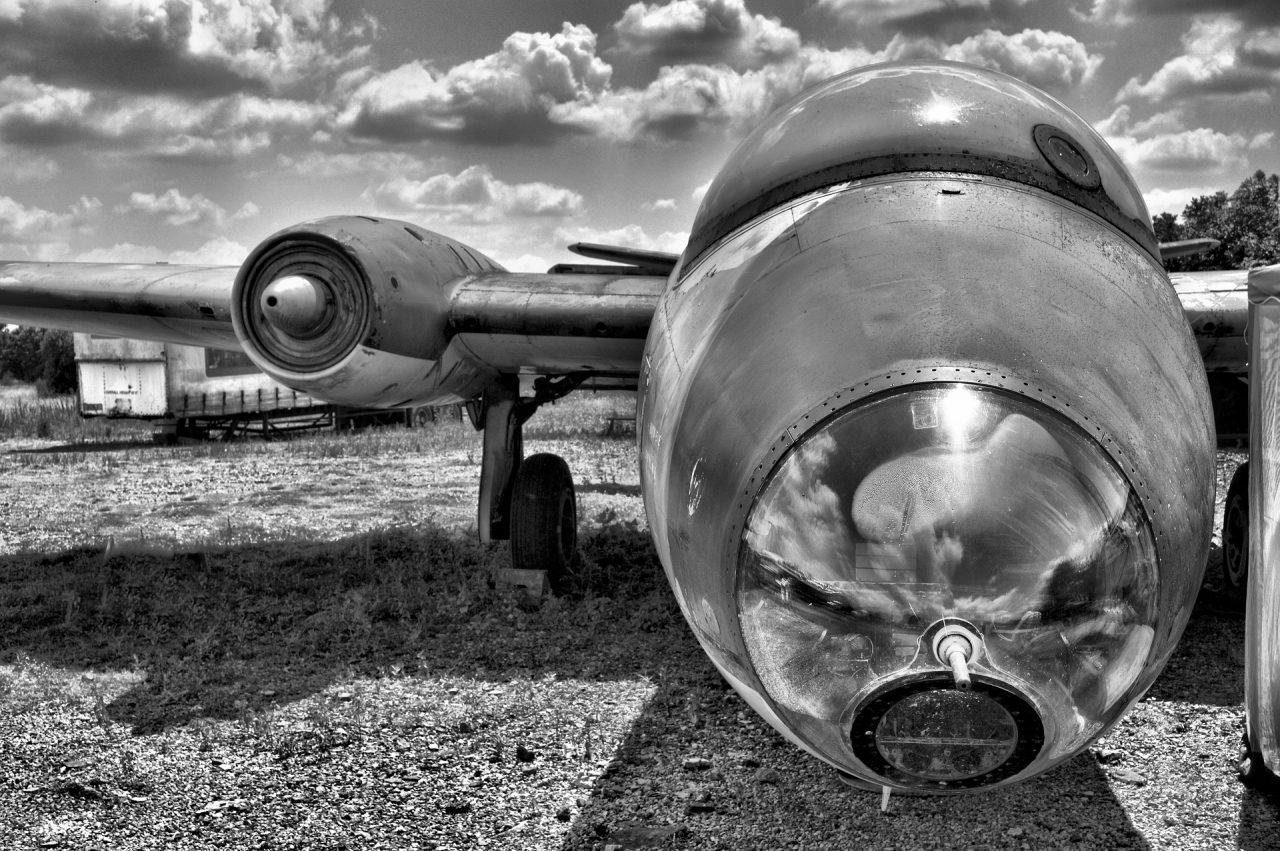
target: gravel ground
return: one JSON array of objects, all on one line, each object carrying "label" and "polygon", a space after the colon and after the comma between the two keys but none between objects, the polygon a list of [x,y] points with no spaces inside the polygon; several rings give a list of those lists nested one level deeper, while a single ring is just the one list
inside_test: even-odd
[{"label": "gravel ground", "polygon": [[[0,602],[10,611],[30,596],[31,616],[0,625],[0,848],[324,848],[735,849],[818,848],[1280,848],[1280,808],[1236,782],[1233,765],[1241,724],[1243,620],[1218,593],[1205,592],[1179,650],[1153,690],[1106,739],[1056,772],[1007,791],[951,798],[894,797],[884,813],[878,797],[848,789],[827,769],[784,742],[723,685],[682,624],[646,544],[630,445],[567,440],[528,447],[565,453],[578,476],[596,563],[640,553],[636,578],[574,598],[533,600],[482,581],[504,556],[470,543],[476,466],[465,448],[334,457],[268,448],[248,455],[130,449],[76,456],[0,455]],[[385,614],[379,576],[422,585],[419,612]],[[432,567],[441,552],[473,561],[478,580]],[[269,584],[249,561],[275,574],[308,574],[308,585]],[[1222,456],[1224,477],[1239,455]]]}]

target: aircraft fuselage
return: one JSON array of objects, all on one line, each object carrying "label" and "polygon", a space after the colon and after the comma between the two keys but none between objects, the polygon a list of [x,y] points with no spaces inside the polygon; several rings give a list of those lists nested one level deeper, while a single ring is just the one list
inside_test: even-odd
[{"label": "aircraft fuselage", "polygon": [[[703,647],[739,693],[783,734],[862,784],[942,793],[1024,779],[1063,761],[1102,733],[1151,685],[1185,626],[1205,565],[1213,495],[1213,424],[1201,361],[1175,293],[1150,247],[1129,235],[1123,211],[1141,203],[1114,156],[1080,118],[1008,77],[947,66],[869,69],[826,84],[747,138],[714,185],[652,323],[642,375],[641,474],[652,533],[680,606]],[[1065,191],[1054,191],[1055,153],[1085,173]],[[958,646],[970,682],[962,683],[948,655]],[[892,163],[876,149],[881,137],[897,139]],[[1045,175],[1025,176],[1038,145]],[[875,127],[829,116],[878,115]],[[806,181],[805,169],[846,180]]]}]

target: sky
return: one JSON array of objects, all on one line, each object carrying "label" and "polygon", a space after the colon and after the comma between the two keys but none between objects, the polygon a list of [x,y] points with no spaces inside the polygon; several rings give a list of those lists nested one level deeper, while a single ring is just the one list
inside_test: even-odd
[{"label": "sky", "polygon": [[1039,86],[1064,101],[1100,130],[1132,170],[1152,213],[1179,213],[1192,196],[1233,189],[1254,170],[1280,171],[1280,2],[1259,0],[668,0],[635,3],[583,0],[0,0],[0,259],[237,264],[255,244],[278,229],[322,215],[359,214],[399,218],[464,241],[515,271],[537,271],[571,258],[563,246],[579,240],[681,251],[702,194],[732,147],[767,111],[830,74],[883,60],[943,58],[992,67]]}]

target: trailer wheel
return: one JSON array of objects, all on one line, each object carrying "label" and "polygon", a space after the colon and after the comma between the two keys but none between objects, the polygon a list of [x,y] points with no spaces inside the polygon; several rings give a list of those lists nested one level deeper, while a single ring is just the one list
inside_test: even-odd
[{"label": "trailer wheel", "polygon": [[1248,577],[1249,516],[1248,461],[1238,466],[1231,480],[1226,497],[1222,538],[1223,575],[1226,587],[1234,592],[1244,592]]},{"label": "trailer wheel", "polygon": [[570,471],[562,458],[554,454],[540,453],[521,460],[513,485],[510,532],[512,564],[516,569],[539,570],[546,571],[552,587],[561,591],[572,574],[571,567],[576,552],[577,532],[576,497]]}]

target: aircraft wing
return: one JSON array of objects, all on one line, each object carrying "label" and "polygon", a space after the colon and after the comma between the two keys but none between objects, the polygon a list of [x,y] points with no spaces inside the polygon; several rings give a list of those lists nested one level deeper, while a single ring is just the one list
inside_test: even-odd
[{"label": "aircraft wing", "polygon": [[500,372],[534,374],[607,373],[633,378],[638,376],[649,326],[667,277],[622,271],[611,274],[549,273],[545,274],[491,273],[474,276],[462,282],[454,292],[448,312],[448,330],[456,345],[464,348],[474,360]]},{"label": "aircraft wing", "polygon": [[229,301],[238,267],[123,264],[0,262],[0,322],[235,350],[240,349],[232,325]]},{"label": "aircraft wing", "polygon": [[[460,276],[449,290],[441,331],[454,356],[497,374],[594,374],[625,378],[624,384],[634,386],[651,317],[666,281],[665,275],[645,274],[647,266],[600,266],[588,273],[526,274],[494,270]],[[243,349],[232,322],[233,287],[239,267],[185,266],[162,264],[109,264],[0,262],[0,322],[233,350]]]},{"label": "aircraft wing", "polygon": [[585,257],[628,265],[636,268],[638,272],[663,276],[669,275],[679,261],[679,255],[670,253],[616,246],[587,243],[575,243],[568,246],[570,251]]},{"label": "aircraft wing", "polygon": [[1165,261],[1175,258],[1207,252],[1212,250],[1220,245],[1220,241],[1212,238],[1195,238],[1159,243],[1161,259]]},{"label": "aircraft wing", "polygon": [[[647,271],[670,262],[672,257],[655,252],[639,255],[610,247],[577,246],[603,259],[630,259],[637,265],[592,267],[545,274],[491,273],[468,278],[454,291],[447,326],[474,355],[499,371],[568,371],[584,368],[629,371],[636,369],[639,349],[666,278]],[[241,348],[232,326],[230,303],[237,266],[10,262],[0,264],[0,322],[236,350]],[[1247,314],[1247,271],[1170,273],[1209,373],[1244,373],[1247,359],[1244,331]]]},{"label": "aircraft wing", "polygon": [[[469,277],[453,292],[447,326],[475,356],[499,371],[568,371],[584,368],[632,372],[638,362],[637,340],[643,342],[666,277],[648,271],[673,262],[672,256],[599,246],[574,246],[602,259],[630,259],[635,265],[584,269],[544,274],[490,273]],[[241,349],[232,326],[230,301],[237,266],[10,262],[0,264],[0,322],[227,349]],[[1246,270],[1170,273],[1209,372],[1244,373],[1247,359],[1244,331],[1247,314],[1247,274]]]},{"label": "aircraft wing", "polygon": [[1248,314],[1247,282],[1248,274],[1246,270],[1169,273],[1176,290],[1209,374],[1224,373],[1245,375],[1247,366],[1247,347],[1244,337]]}]

